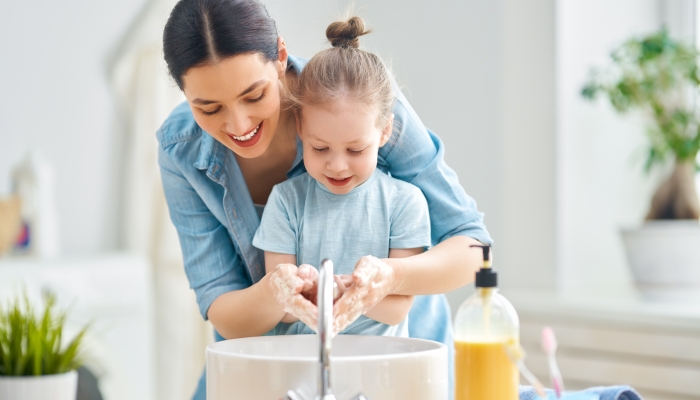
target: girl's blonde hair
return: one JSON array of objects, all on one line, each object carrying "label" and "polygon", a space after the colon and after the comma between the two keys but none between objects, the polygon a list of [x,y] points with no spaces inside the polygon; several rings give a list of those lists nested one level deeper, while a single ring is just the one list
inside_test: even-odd
[{"label": "girl's blonde hair", "polygon": [[333,47],[322,51],[312,57],[301,73],[296,84],[290,90],[292,104],[297,116],[301,117],[300,108],[305,105],[314,106],[333,105],[336,101],[347,99],[371,107],[378,112],[376,124],[381,127],[390,121],[394,99],[391,74],[386,66],[377,55],[359,49],[359,36],[372,32],[365,29],[365,23],[361,18],[354,16],[347,20],[330,23],[325,33]]}]

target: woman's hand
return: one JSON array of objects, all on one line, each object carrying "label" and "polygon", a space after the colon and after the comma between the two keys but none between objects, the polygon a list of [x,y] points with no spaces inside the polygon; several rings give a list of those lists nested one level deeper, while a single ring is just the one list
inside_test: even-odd
[{"label": "woman's hand", "polygon": [[361,315],[369,310],[385,297],[394,291],[397,280],[397,274],[393,267],[384,261],[372,256],[364,256],[356,264],[351,280],[342,275],[339,280],[344,286],[338,285],[340,290],[344,289],[344,293],[334,305],[333,335],[341,332]]},{"label": "woman's hand", "polygon": [[278,264],[270,276],[270,286],[276,301],[285,312],[298,318],[312,329],[316,330],[317,325],[318,311],[317,306],[308,300],[304,295],[313,290],[317,277],[317,273],[315,269],[308,265],[304,265],[297,267],[292,264]]}]

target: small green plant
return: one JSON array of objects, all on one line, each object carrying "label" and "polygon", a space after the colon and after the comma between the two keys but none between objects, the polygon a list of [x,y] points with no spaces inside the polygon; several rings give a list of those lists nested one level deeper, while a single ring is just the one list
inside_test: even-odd
[{"label": "small green plant", "polygon": [[64,324],[66,319],[66,314],[56,310],[56,301],[54,296],[48,293],[44,297],[44,312],[36,312],[25,293],[23,297],[18,296],[11,301],[6,310],[0,310],[0,376],[34,376],[66,373],[77,368],[81,365],[80,352],[83,339],[88,328],[86,325],[67,345],[62,346]]},{"label": "small green plant", "polygon": [[699,219],[700,211],[694,178],[697,168],[696,160],[700,147],[700,78],[698,64],[698,52],[694,46],[672,39],[666,29],[644,37],[629,39],[611,53],[612,66],[604,70],[593,70],[581,93],[583,97],[593,100],[600,94],[607,96],[614,108],[621,114],[636,108],[651,117],[647,132],[650,140],[650,144],[645,169],[647,173],[654,165],[662,164],[671,156],[675,161],[675,168],[668,180],[663,183],[655,193],[647,219]]}]

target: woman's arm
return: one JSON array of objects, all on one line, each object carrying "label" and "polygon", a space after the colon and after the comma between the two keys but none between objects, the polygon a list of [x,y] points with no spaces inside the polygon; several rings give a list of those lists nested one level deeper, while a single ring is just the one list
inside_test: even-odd
[{"label": "woman's arm", "polygon": [[474,281],[475,274],[482,265],[482,249],[471,249],[470,245],[482,245],[480,241],[464,236],[453,236],[433,247],[424,253],[405,258],[392,258],[380,260],[389,265],[394,272],[393,294],[415,295],[444,293],[458,288]]},{"label": "woman's arm", "polygon": [[[278,264],[257,283],[250,288],[224,294],[218,297],[209,309],[209,317],[215,325],[222,336],[229,338],[259,336],[268,331],[285,318],[289,320],[295,317],[286,315],[289,313],[302,321],[315,330],[317,325],[318,311],[317,307],[304,297],[303,293],[315,276],[311,271],[305,271],[301,268],[297,268],[294,264],[284,263]],[[271,262],[290,260],[289,255],[273,254]]]},{"label": "woman's arm", "polygon": [[225,338],[230,339],[255,336],[259,336],[273,329],[280,321],[284,317],[285,313],[275,300],[274,292],[271,287],[270,275],[266,275],[259,282],[247,288],[225,293],[216,298],[210,307],[207,316],[219,334]]},{"label": "woman's arm", "polygon": [[473,244],[491,244],[492,240],[483,223],[483,214],[478,211],[474,200],[468,196],[460,184],[456,173],[444,161],[445,146],[437,135],[426,128],[401,92],[396,88],[396,102],[393,109],[397,131],[395,141],[391,141],[379,149],[379,167],[391,173],[392,177],[411,183],[421,189],[427,201],[430,217],[430,228],[433,247],[424,253],[407,258],[384,260],[394,269],[396,281],[392,293],[417,295],[443,293],[472,282],[482,261],[479,250],[468,248]]},{"label": "woman's arm", "polygon": [[197,182],[195,176],[187,177],[171,158],[179,156],[188,149],[182,147],[188,143],[183,142],[167,146],[159,146],[159,160],[162,183],[172,221],[178,233],[182,250],[185,271],[191,288],[195,291],[200,311],[204,319],[209,319],[219,334],[226,338],[236,338],[262,335],[274,327],[280,320],[284,313],[275,301],[270,283],[270,277],[266,276],[256,284],[251,284],[250,279],[242,260],[235,250],[227,229],[213,214],[193,186],[192,181]]},{"label": "woman's arm", "polygon": [[[365,316],[380,322],[390,325],[396,325],[405,319],[413,303],[413,296],[409,295],[388,295],[371,309],[365,312]],[[414,249],[390,249],[389,258],[403,258],[422,253],[423,248],[416,248]]]}]

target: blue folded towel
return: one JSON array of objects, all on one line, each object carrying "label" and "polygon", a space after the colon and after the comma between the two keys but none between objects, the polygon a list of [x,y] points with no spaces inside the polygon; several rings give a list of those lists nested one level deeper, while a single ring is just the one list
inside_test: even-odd
[{"label": "blue folded towel", "polygon": [[[560,400],[642,400],[641,396],[628,386],[609,386],[607,387],[596,387],[576,392],[565,392]],[[520,400],[542,400],[535,391],[532,386],[520,386]],[[547,400],[557,400],[556,394],[550,389],[546,389]]]}]

